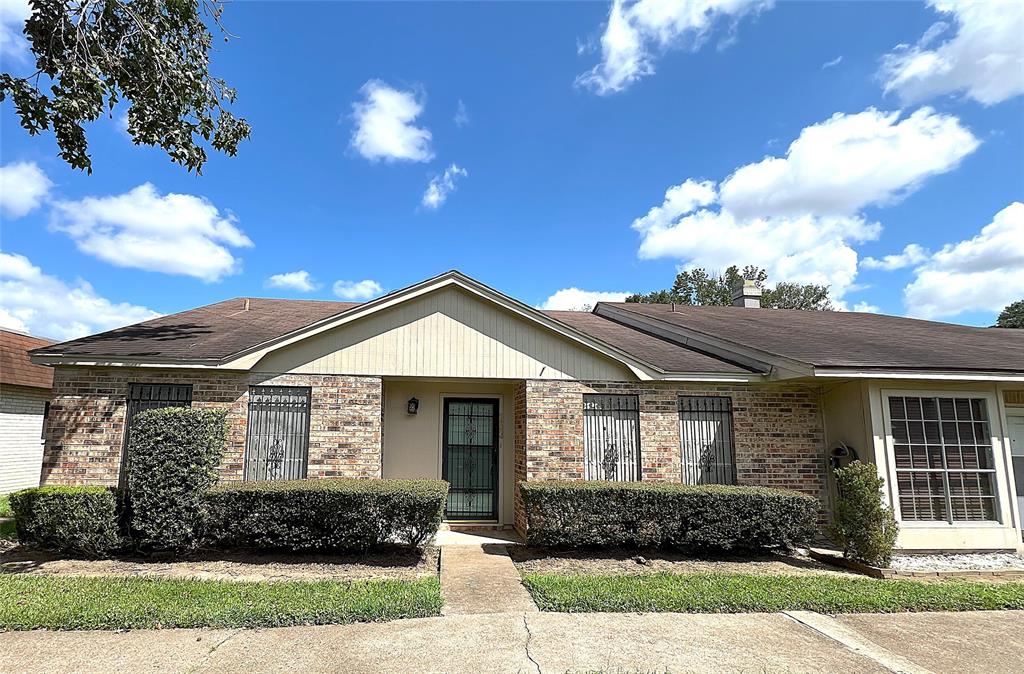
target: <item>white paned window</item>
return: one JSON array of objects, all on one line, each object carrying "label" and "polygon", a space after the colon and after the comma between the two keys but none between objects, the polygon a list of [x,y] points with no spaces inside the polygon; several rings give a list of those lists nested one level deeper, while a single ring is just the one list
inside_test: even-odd
[{"label": "white paned window", "polygon": [[584,476],[585,480],[638,481],[640,476],[639,406],[637,395],[609,395],[587,394],[583,396],[584,416],[584,447],[585,457]]},{"label": "white paned window", "polygon": [[896,482],[902,519],[910,521],[997,521],[996,482],[991,432],[986,399],[973,397],[937,397],[889,396],[888,402],[896,475]]}]

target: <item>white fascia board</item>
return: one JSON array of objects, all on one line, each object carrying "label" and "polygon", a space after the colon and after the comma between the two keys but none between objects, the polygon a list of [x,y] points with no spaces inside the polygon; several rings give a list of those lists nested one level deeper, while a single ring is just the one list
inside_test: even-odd
[{"label": "white fascia board", "polygon": [[33,364],[51,366],[63,365],[68,366],[101,367],[126,367],[159,368],[221,369],[238,369],[236,368],[228,368],[216,361],[193,361],[148,359],[144,360],[139,360],[116,357],[102,357],[31,355],[30,360]]},{"label": "white fascia board", "polygon": [[760,372],[759,379],[787,379],[813,375],[813,367],[806,363],[774,354],[684,327],[655,318],[599,303],[596,313],[628,326],[638,329],[683,346],[687,346]]},{"label": "white fascia board", "polygon": [[884,379],[912,379],[946,381],[982,381],[1005,382],[1024,382],[1024,373],[972,371],[942,371],[905,369],[880,370],[845,368],[815,368],[813,376],[827,378]]}]

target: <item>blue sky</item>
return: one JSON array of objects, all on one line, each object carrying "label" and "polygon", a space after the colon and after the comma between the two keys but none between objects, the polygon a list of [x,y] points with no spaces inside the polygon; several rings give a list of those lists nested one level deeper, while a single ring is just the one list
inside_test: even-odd
[{"label": "blue sky", "polygon": [[[641,3],[229,3],[223,21],[238,38],[217,48],[211,69],[240,92],[234,110],[253,125],[253,134],[234,158],[213,154],[201,177],[189,174],[156,149],[133,146],[117,117],[90,126],[92,176],[65,167],[50,136],[28,138],[7,101],[2,106],[0,324],[62,339],[235,296],[365,299],[455,267],[531,305],[565,308],[669,286],[678,268],[753,263],[768,267],[772,280],[828,282],[844,307],[987,325],[1005,303],[1024,297],[1024,159],[1024,4],[930,6],[913,3],[797,3],[745,0]],[[5,69],[29,68],[17,36],[18,0],[2,0],[0,46]]]}]

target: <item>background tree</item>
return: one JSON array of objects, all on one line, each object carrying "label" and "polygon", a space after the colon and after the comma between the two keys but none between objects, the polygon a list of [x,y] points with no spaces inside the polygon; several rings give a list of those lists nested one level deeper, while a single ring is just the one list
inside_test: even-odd
[{"label": "background tree", "polygon": [[769,277],[765,270],[753,265],[747,265],[741,271],[734,265],[727,268],[723,274],[717,274],[704,268],[697,268],[679,273],[670,289],[628,296],[625,302],[648,303],[671,303],[698,306],[729,306],[732,302],[732,289],[744,280],[753,280],[762,290],[761,306],[767,308],[832,311],[834,307],[829,296],[829,286],[780,282],[773,288],[763,288]]},{"label": "background tree", "polygon": [[1024,300],[1019,300],[1010,304],[1003,309],[999,315],[996,322],[996,327],[1024,329]]},{"label": "background tree", "polygon": [[250,125],[224,108],[235,100],[235,91],[209,73],[209,54],[213,38],[204,18],[217,26],[227,42],[228,35],[221,25],[222,0],[31,0],[32,13],[24,28],[36,65],[35,73],[22,77],[5,72],[0,75],[0,101],[11,96],[22,125],[32,136],[53,129],[61,157],[73,167],[92,172],[84,125],[112,112],[119,100],[128,101],[128,132],[135,143],[162,147],[171,160],[199,173],[208,158],[202,143],[233,156],[239,143],[250,136]]}]

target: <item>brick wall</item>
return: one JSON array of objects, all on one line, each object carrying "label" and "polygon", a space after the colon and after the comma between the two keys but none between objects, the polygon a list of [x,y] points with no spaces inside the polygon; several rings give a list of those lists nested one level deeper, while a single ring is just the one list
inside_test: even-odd
[{"label": "brick wall", "polygon": [[[583,479],[583,395],[587,393],[631,394],[639,396],[642,480],[679,482],[681,478],[678,395],[729,396],[732,400],[735,462],[739,484],[789,488],[813,495],[827,508],[823,427],[817,387],[774,385],[710,385],[643,382],[632,383],[531,380],[520,383],[516,398],[516,480]],[[525,516],[517,490],[515,522],[518,530],[525,530]]]},{"label": "brick wall", "polygon": [[50,396],[50,389],[4,384],[0,388],[0,495],[23,488],[38,486],[40,477],[40,465],[42,453],[42,432],[45,406]]},{"label": "brick wall", "polygon": [[126,413],[126,400],[130,383],[159,383],[192,384],[193,407],[228,409],[228,441],[220,471],[222,480],[241,480],[243,472],[249,385],[310,386],[312,391],[308,472],[309,477],[347,476],[352,477],[381,477],[381,423],[382,379],[374,377],[306,375],[279,375],[255,373],[157,369],[57,367],[54,374],[53,398],[45,435],[42,472],[42,484],[79,484],[112,485],[117,483]]}]

